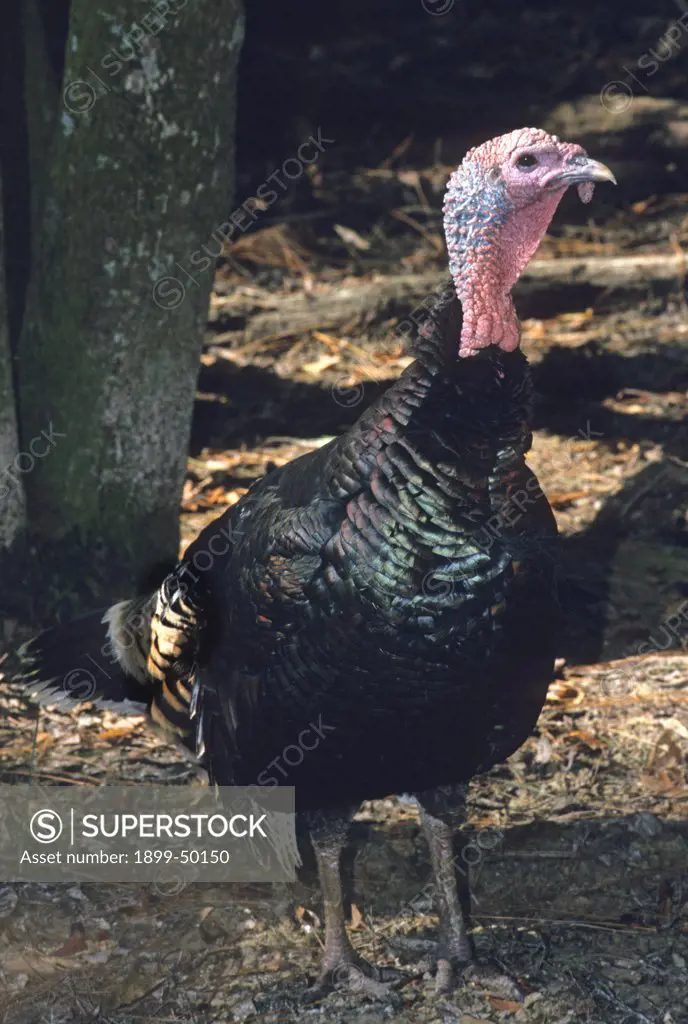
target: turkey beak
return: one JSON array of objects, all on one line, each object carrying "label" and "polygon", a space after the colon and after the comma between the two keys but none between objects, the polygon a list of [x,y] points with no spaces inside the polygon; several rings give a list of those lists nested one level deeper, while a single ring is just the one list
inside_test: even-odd
[{"label": "turkey beak", "polygon": [[588,182],[592,184],[608,181],[616,185],[617,181],[611,169],[603,163],[581,155],[573,158],[569,161],[565,169],[557,173],[550,178],[548,185],[555,188],[567,187],[573,185],[580,185]]},{"label": "turkey beak", "polygon": [[618,184],[614,174],[608,166],[601,162],[593,160],[588,160],[587,171],[587,180],[598,182],[608,181],[616,185]]}]

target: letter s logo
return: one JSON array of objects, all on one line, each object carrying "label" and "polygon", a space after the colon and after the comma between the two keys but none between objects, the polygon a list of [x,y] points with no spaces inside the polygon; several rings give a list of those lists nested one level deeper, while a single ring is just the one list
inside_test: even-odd
[{"label": "letter s logo", "polygon": [[33,815],[30,822],[30,830],[33,837],[36,841],[44,844],[51,843],[58,839],[62,832],[63,828],[63,824],[59,814],[55,811],[51,809],[42,809]]}]

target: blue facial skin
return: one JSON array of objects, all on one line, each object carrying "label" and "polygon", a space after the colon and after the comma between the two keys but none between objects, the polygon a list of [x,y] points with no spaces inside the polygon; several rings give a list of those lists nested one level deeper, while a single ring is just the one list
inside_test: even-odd
[{"label": "blue facial skin", "polygon": [[469,254],[482,251],[493,245],[498,234],[514,210],[514,205],[508,195],[498,167],[486,171],[480,164],[470,162],[461,166],[450,180],[446,193],[444,207],[444,227],[449,256],[449,269],[455,282],[460,281],[464,264]]}]

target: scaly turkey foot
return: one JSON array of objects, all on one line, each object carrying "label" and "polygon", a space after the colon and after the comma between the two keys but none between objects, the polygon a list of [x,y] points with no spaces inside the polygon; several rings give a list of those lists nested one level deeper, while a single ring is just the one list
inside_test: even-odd
[{"label": "scaly turkey foot", "polygon": [[374,999],[396,1003],[400,1002],[400,998],[393,988],[393,984],[401,980],[409,981],[409,975],[395,969],[386,967],[378,968],[370,964],[361,957],[355,955],[349,959],[342,960],[332,965],[324,961],[318,980],[306,990],[303,1001],[310,1003],[323,999],[337,988],[343,988],[355,993],[361,993]]},{"label": "scaly turkey foot", "polygon": [[420,809],[421,823],[428,842],[434,880],[434,899],[439,915],[439,943],[435,945],[431,957],[422,965],[436,972],[438,993],[446,993],[452,989],[459,977],[477,985],[498,996],[521,1001],[523,997],[519,987],[512,979],[490,966],[476,963],[472,941],[459,895],[457,867],[467,882],[464,870],[454,855],[453,830],[463,816],[465,807],[465,786],[446,786],[416,794]]},{"label": "scaly turkey foot", "polygon": [[417,972],[436,974],[436,990],[438,994],[446,994],[453,990],[460,980],[475,985],[500,998],[523,1001],[523,993],[515,981],[496,967],[466,958],[464,949],[457,953],[447,948],[447,944],[424,939],[396,937],[387,943],[394,952],[417,956],[422,953],[421,959],[415,962],[414,967]]},{"label": "scaly turkey foot", "polygon": [[305,1001],[310,1002],[324,998],[337,987],[389,1002],[400,1002],[400,996],[390,988],[390,983],[403,979],[410,980],[407,975],[390,968],[376,968],[356,952],[350,942],[345,925],[343,891],[340,864],[340,859],[346,836],[346,830],[355,808],[335,812],[312,812],[309,817],[309,830],[316,858],[322,891],[325,922],[325,944],[318,981],[305,992]]}]

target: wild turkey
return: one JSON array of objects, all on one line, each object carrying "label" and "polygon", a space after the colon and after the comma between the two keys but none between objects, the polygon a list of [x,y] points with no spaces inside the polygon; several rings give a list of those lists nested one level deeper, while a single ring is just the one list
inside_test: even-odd
[{"label": "wild turkey", "polygon": [[[324,898],[326,938],[317,995],[340,979],[379,993],[382,976],[356,955],[345,930],[339,862],[349,823],[361,801],[401,792],[416,795],[430,849],[439,909],[438,987],[446,991],[474,956],[459,904],[452,848],[453,829],[462,821],[466,783],[518,749],[535,725],[552,673],[556,644],[556,529],[551,510],[524,458],[531,444],[531,380],[509,291],[535,251],[567,187],[577,185],[583,201],[591,200],[595,181],[615,181],[610,169],[588,157],[581,147],[528,127],[492,140],[470,151],[448,183],[443,219],[456,298],[434,313],[418,332],[415,361],[345,435],[260,479],[242,500],[202,532],[154,596],[122,603],[41,635],[25,648],[26,682],[46,700],[95,694],[72,692],[80,668],[91,673],[99,698],[148,707],[156,720],[173,728],[203,759],[213,780],[222,785],[285,784],[296,786],[297,807],[313,841]],[[321,740],[282,778],[273,769],[285,748],[316,721],[321,723]],[[108,673],[95,674],[90,658]]]}]

